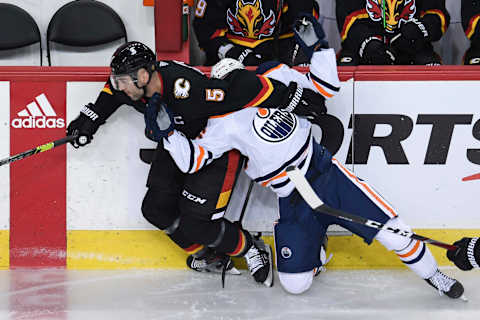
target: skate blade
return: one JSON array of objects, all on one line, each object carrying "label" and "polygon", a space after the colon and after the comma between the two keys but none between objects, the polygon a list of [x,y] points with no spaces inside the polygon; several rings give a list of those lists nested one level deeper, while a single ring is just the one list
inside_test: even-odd
[{"label": "skate blade", "polygon": [[233,267],[231,269],[226,271],[227,274],[234,275],[241,275],[241,273],[237,268]]},{"label": "skate blade", "polygon": [[273,265],[272,250],[270,246],[271,245],[266,245],[266,251],[268,252],[269,260],[269,273],[267,278],[263,283],[264,285],[268,287],[272,287],[273,285]]},{"label": "skate blade", "polygon": [[[222,269],[212,268],[208,269],[196,270],[194,269],[193,271],[204,273],[213,273],[220,274],[222,273]],[[233,275],[241,275],[241,273],[236,267],[232,267],[230,270],[226,270],[226,274]]]},{"label": "skate blade", "polygon": [[465,302],[468,302],[469,301],[467,297],[463,294],[463,295],[458,298]]},{"label": "skate blade", "polygon": [[[232,267],[232,268],[228,270],[227,269],[225,273],[231,275],[241,275],[241,273],[236,267]],[[211,272],[220,274],[222,273],[222,269],[211,269],[207,272]]]}]

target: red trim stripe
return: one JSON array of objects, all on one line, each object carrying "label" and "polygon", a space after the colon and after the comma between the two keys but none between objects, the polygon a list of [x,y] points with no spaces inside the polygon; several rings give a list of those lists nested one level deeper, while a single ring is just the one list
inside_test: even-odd
[{"label": "red trim stripe", "polygon": [[265,77],[261,76],[257,76],[259,79],[262,85],[262,89],[258,95],[251,101],[245,106],[245,108],[258,105],[266,99],[267,99],[270,94],[273,90],[273,87],[270,81]]},{"label": "red trim stripe", "polygon": [[363,18],[368,18],[368,14],[365,8],[360,10],[356,11],[347,16],[343,25],[342,30],[340,34],[342,41],[344,41],[351,27],[355,21],[355,20]]},{"label": "red trim stripe", "polygon": [[210,37],[210,39],[213,39],[219,37],[224,36],[227,31],[227,29],[217,29]]},{"label": "red trim stripe", "polygon": [[245,236],[241,230],[239,228],[239,235],[238,244],[234,251],[230,253],[227,253],[228,255],[233,256],[237,256],[244,251],[246,242]]},{"label": "red trim stripe", "polygon": [[194,244],[189,247],[185,248],[184,247],[184,251],[188,254],[193,254],[201,250],[204,246],[200,244]]},{"label": "red trim stripe", "polygon": [[445,14],[440,10],[436,9],[431,9],[433,10],[428,10],[420,13],[422,18],[426,15],[429,14],[434,14],[438,16],[441,22],[441,26],[442,34],[443,34],[447,31],[445,30],[449,27],[446,24]]},{"label": "red trim stripe", "polygon": [[476,180],[480,180],[480,173],[472,175],[462,178],[462,181],[469,181]]},{"label": "red trim stripe", "polygon": [[222,193],[226,191],[228,191],[232,189],[235,181],[236,175],[237,170],[240,162],[240,155],[239,151],[235,150],[231,150],[228,154],[228,161],[227,170],[221,191]]},{"label": "red trim stripe", "polygon": [[465,30],[465,34],[470,40],[473,35],[480,19],[480,14],[478,14],[476,15],[470,19],[468,27],[466,31]]}]

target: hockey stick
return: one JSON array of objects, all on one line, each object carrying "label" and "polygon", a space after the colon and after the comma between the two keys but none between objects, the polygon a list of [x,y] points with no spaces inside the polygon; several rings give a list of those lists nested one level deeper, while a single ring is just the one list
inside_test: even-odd
[{"label": "hockey stick", "polygon": [[316,211],[339,218],[346,221],[364,225],[375,229],[387,231],[398,235],[417,240],[449,250],[455,250],[459,248],[454,245],[448,244],[416,234],[410,231],[389,227],[382,223],[364,218],[356,215],[350,214],[341,210],[335,209],[328,206],[318,197],[308,181],[299,169],[293,166],[289,166],[286,170],[288,177],[294,184],[297,190],[310,207]]},{"label": "hockey stick", "polygon": [[[249,185],[242,209],[239,217],[238,222],[243,229],[243,222],[244,216],[246,212],[246,209],[248,205],[251,195],[252,190],[255,183],[253,180],[250,180]],[[258,239],[262,236],[262,232],[255,232],[257,233],[253,236]]]},{"label": "hockey stick", "polygon": [[19,160],[23,159],[32,155],[46,151],[62,145],[64,144],[75,140],[77,136],[67,136],[65,137],[57,140],[41,145],[29,150],[15,155],[4,159],[0,160],[0,166]]},{"label": "hockey stick", "polygon": [[238,221],[241,226],[243,224],[243,220],[246,210],[248,203],[250,199],[251,193],[253,188],[254,182],[252,179],[249,183],[249,186],[246,195],[241,211]]}]

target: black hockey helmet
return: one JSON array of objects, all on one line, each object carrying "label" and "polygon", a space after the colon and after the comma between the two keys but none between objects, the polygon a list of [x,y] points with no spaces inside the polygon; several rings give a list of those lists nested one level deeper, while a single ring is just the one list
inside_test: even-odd
[{"label": "black hockey helmet", "polygon": [[110,65],[111,71],[110,79],[114,89],[119,90],[120,82],[131,81],[139,88],[137,82],[137,71],[142,68],[146,69],[150,76],[149,81],[150,81],[152,74],[155,69],[156,57],[152,50],[142,43],[135,41],[131,41],[122,45],[116,50],[112,56]]},{"label": "black hockey helmet", "polygon": [[123,74],[129,74],[136,71],[142,67],[148,70],[150,65],[154,64],[156,61],[156,57],[152,50],[142,43],[136,41],[132,41],[126,43],[122,45],[116,50],[112,56],[110,65],[112,74],[116,75]]}]

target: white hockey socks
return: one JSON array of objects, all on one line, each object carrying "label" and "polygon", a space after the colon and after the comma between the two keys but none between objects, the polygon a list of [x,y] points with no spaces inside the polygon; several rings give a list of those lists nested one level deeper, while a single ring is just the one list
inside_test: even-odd
[{"label": "white hockey socks", "polygon": [[[430,250],[423,242],[409,238],[393,234],[393,233],[381,230],[375,238],[377,240],[389,250],[393,250],[404,264],[423,279],[428,279],[434,275],[438,267],[437,263]],[[407,225],[398,217],[391,219],[384,225],[394,228],[411,231],[411,228]]]}]

